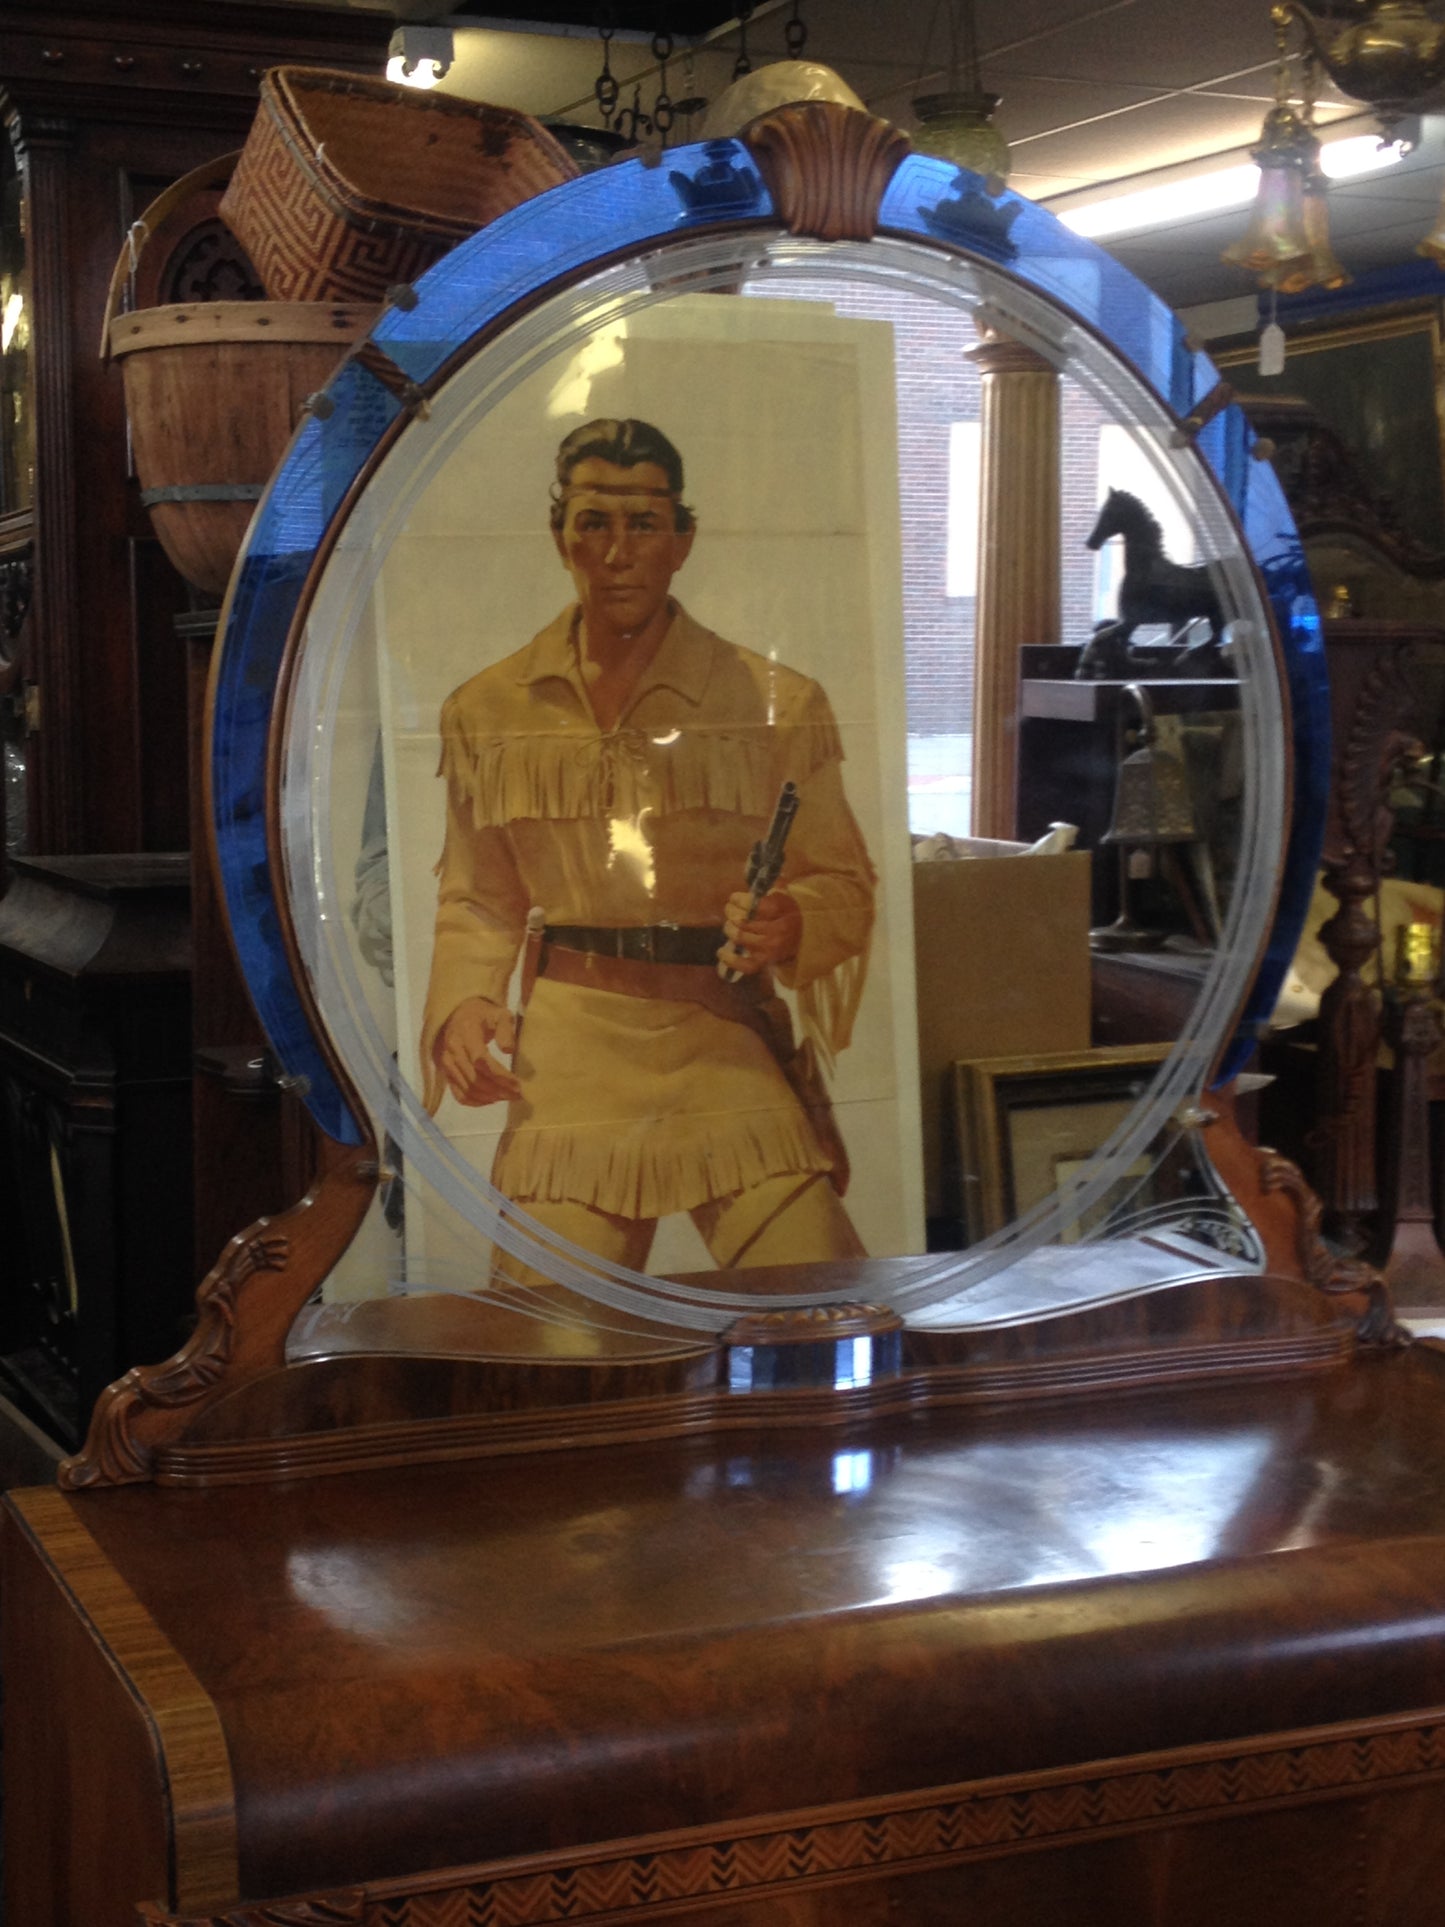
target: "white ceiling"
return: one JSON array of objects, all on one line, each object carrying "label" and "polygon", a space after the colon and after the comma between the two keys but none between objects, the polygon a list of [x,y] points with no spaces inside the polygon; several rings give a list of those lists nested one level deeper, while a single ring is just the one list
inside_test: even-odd
[{"label": "white ceiling", "polygon": [[[976,0],[984,83],[1003,98],[997,117],[1014,153],[1013,188],[1048,202],[1165,167],[1225,156],[1242,159],[1273,96],[1273,39],[1265,0]],[[911,127],[913,96],[947,86],[948,0],[800,0],[808,35],[806,55],[834,66],[877,113]],[[457,16],[458,56],[448,87],[542,113],[595,121],[591,87],[598,68],[598,41],[589,33],[499,31],[466,12]],[[1331,189],[1332,226],[1338,254],[1351,271],[1406,260],[1433,220],[1445,183],[1445,118],[1430,117],[1419,152],[1399,168]],[[1109,245],[1176,307],[1252,294],[1250,277],[1218,262],[1219,251],[1240,232],[1246,217],[1238,211]],[[669,74],[670,93],[715,96],[730,80],[739,39],[735,24],[690,53],[683,49]],[[645,38],[617,36],[612,63],[629,99],[638,76],[644,111],[656,91],[655,64]],[[793,0],[762,0],[748,33],[753,64],[786,57],[784,30]],[[1327,90],[1320,104],[1321,122],[1358,116],[1362,109]]]}]

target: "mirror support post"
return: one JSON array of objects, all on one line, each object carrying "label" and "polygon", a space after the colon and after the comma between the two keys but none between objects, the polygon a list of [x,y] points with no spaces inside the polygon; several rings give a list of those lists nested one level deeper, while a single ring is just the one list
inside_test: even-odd
[{"label": "mirror support post", "polygon": [[991,328],[971,354],[982,375],[981,479],[974,675],[972,833],[980,837],[1012,839],[1017,829],[1018,651],[1026,643],[1052,644],[1060,641],[1060,380],[1053,366],[1032,350]]}]

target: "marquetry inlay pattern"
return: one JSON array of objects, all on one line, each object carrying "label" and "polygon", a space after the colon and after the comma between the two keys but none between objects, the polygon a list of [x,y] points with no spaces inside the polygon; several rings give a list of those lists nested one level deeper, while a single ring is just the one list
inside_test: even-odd
[{"label": "marquetry inlay pattern", "polygon": [[783,1822],[742,1832],[662,1836],[622,1852],[542,1859],[408,1883],[386,1882],[308,1899],[265,1903],[199,1919],[142,1910],[152,1927],[272,1927],[272,1923],[338,1920],[366,1927],[530,1927],[609,1916],[633,1909],[797,1889],[798,1883],[913,1871],[1011,1850],[1068,1844],[1104,1830],[1126,1832],[1370,1792],[1445,1775],[1445,1713],[1403,1722],[1377,1729],[1333,1728],[1267,1741],[1155,1754],[1131,1761],[903,1796],[873,1809],[839,1809],[797,1824]]}]

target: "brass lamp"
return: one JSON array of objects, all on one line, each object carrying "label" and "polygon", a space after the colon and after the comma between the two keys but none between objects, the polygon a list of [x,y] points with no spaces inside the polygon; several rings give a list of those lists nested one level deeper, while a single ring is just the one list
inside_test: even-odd
[{"label": "brass lamp", "polygon": [[1260,183],[1249,228],[1243,236],[1223,253],[1222,259],[1260,277],[1269,286],[1280,271],[1312,253],[1312,239],[1306,227],[1305,183],[1318,167],[1319,142],[1308,124],[1288,101],[1278,100],[1266,116],[1259,146],[1252,153],[1260,169]]},{"label": "brass lamp", "polygon": [[1317,163],[1304,175],[1301,223],[1307,247],[1301,254],[1281,265],[1271,283],[1280,293],[1297,294],[1316,287],[1332,290],[1346,285],[1352,278],[1335,255],[1329,232],[1327,205],[1327,182]]},{"label": "brass lamp", "polygon": [[[1303,0],[1276,0],[1271,15],[1282,56],[1290,28],[1298,29],[1304,45],[1306,66],[1320,65],[1340,92],[1375,109],[1387,138],[1403,115],[1428,103],[1445,80],[1445,26],[1433,19],[1422,0],[1357,0],[1348,23],[1329,34],[1318,7]],[[1432,231],[1416,250],[1445,267],[1445,211],[1443,207]],[[1274,285],[1287,292],[1297,292],[1297,285],[1281,279]],[[1314,278],[1302,286],[1332,286],[1340,283]]]},{"label": "brass lamp", "polygon": [[1445,202],[1437,214],[1435,224],[1430,233],[1417,245],[1416,252],[1435,261],[1438,266],[1445,268]]},{"label": "brass lamp", "polygon": [[1000,191],[1012,165],[1007,141],[991,119],[1001,99],[982,86],[973,0],[950,0],[951,48],[948,91],[916,97],[912,104],[917,123],[912,142],[919,151],[939,157],[984,176],[992,193]]},{"label": "brass lamp", "polygon": [[1302,54],[1298,107],[1292,92],[1287,7],[1277,6],[1272,15],[1276,41],[1275,102],[1266,117],[1254,157],[1260,168],[1260,183],[1250,229],[1221,258],[1254,274],[1264,288],[1293,295],[1315,287],[1338,288],[1351,279],[1333,251],[1329,230],[1326,182],[1313,117],[1319,77],[1319,63],[1311,47]]},{"label": "brass lamp", "polygon": [[1311,55],[1322,64],[1337,88],[1346,95],[1375,107],[1386,130],[1412,107],[1428,97],[1445,78],[1445,28],[1431,18],[1421,0],[1361,0],[1354,20],[1326,42],[1319,18],[1300,0],[1280,0],[1271,13],[1278,32],[1293,24],[1299,26]]}]

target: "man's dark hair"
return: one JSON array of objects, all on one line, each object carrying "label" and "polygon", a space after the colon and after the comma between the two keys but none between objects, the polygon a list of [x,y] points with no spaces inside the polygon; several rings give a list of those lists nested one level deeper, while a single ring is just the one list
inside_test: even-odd
[{"label": "man's dark hair", "polygon": [[651,463],[662,468],[674,497],[674,528],[677,533],[688,533],[696,527],[695,513],[682,500],[684,486],[683,463],[678,450],[661,430],[643,420],[601,418],[573,430],[559,445],[556,460],[556,481],[553,486],[550,522],[553,531],[561,530],[565,516],[564,491],[575,468],[584,461],[595,458],[625,468]]}]

